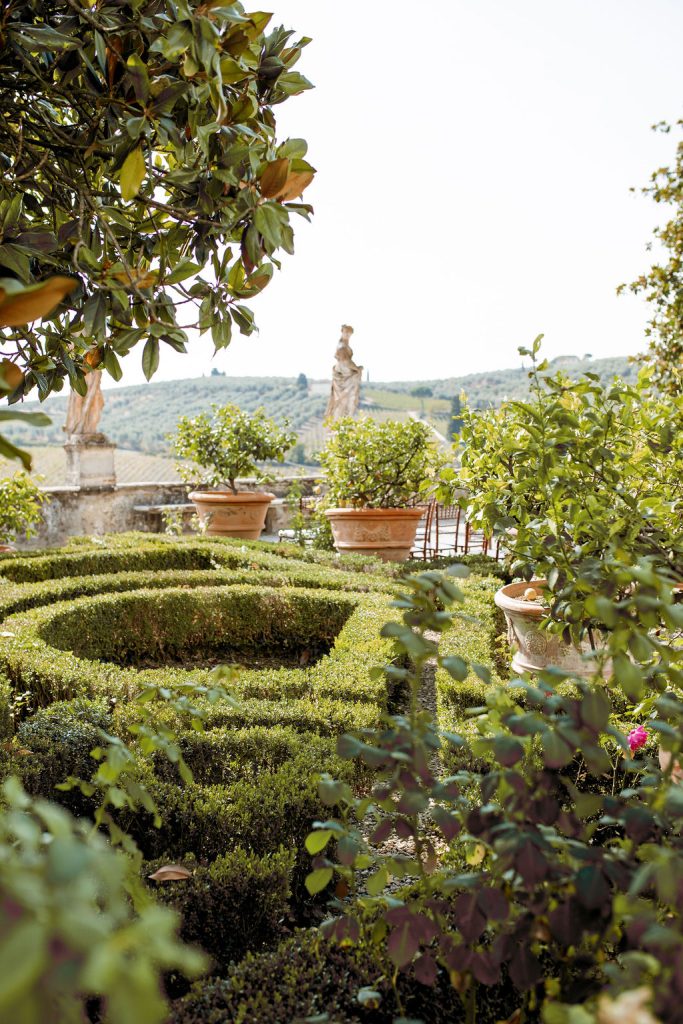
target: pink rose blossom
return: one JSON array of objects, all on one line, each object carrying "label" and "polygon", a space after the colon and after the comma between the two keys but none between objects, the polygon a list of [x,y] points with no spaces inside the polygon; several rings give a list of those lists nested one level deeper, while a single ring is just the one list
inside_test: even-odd
[{"label": "pink rose blossom", "polygon": [[629,732],[627,739],[631,754],[633,754],[647,743],[648,737],[648,733],[643,726],[639,726]]}]

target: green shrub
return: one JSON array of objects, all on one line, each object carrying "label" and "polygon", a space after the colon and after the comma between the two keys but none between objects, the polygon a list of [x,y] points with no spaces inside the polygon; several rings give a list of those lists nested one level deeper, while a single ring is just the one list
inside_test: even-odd
[{"label": "green shrub", "polygon": [[95,548],[71,553],[58,551],[52,554],[26,558],[7,559],[0,562],[0,574],[6,579],[20,583],[47,581],[64,577],[98,575],[128,571],[149,571],[175,569],[214,569],[212,550],[193,545],[170,545],[157,543],[145,545],[139,548],[111,550]]},{"label": "green shrub", "polygon": [[200,537],[174,538],[153,534],[128,533],[108,535],[102,538],[72,538],[65,547],[48,551],[22,552],[20,556],[0,554],[0,577],[16,583],[51,581],[68,577],[80,577],[127,572],[149,572],[188,569],[259,569],[281,571],[328,571],[329,587],[335,586],[331,579],[344,577],[350,588],[367,586],[370,590],[391,585],[391,574],[378,559],[359,555],[341,555],[304,549],[296,545],[282,543],[275,546],[258,541],[245,541],[226,538]]},{"label": "green shrub", "polygon": [[148,815],[122,813],[120,823],[137,842],[145,857],[152,859],[164,856],[179,858],[192,851],[200,860],[213,860],[236,844],[263,855],[281,845],[300,847],[312,821],[324,812],[318,796],[316,779],[321,763],[333,764],[346,773],[347,780],[353,780],[355,769],[344,769],[336,757],[323,756],[319,744],[311,744],[290,761],[273,771],[260,771],[256,781],[240,779],[228,785],[176,784],[145,778],[148,788],[162,812],[162,825],[157,829]]},{"label": "green shrub", "polygon": [[8,678],[2,673],[0,673],[0,741],[6,741],[12,737],[14,733],[14,717],[13,694],[11,684]]},{"label": "green shrub", "polygon": [[[295,1021],[333,1021],[337,1024],[392,1024],[397,1018],[397,1009],[389,980],[394,970],[389,961],[382,958],[376,946],[356,945],[349,948],[324,939],[318,931],[298,932],[273,952],[247,956],[239,965],[231,967],[225,978],[199,981],[188,996],[174,1003],[169,1024],[291,1024]],[[406,1018],[417,1018],[425,1024],[462,1024],[464,1017],[462,1005],[450,981],[442,974],[434,988],[428,989],[411,977],[402,975],[398,984]],[[509,987],[501,985],[486,992],[479,1008],[476,1024],[489,1024],[509,1018],[519,1001]],[[361,1004],[357,995],[363,989],[378,992],[379,1005],[369,997],[366,1005]]]},{"label": "green shrub", "polygon": [[21,533],[30,538],[36,533],[35,527],[42,515],[42,506],[48,499],[48,495],[42,491],[26,472],[16,472],[11,476],[0,479],[0,542],[5,544],[13,542]]},{"label": "green shrub", "polygon": [[[214,967],[225,969],[230,961],[240,959],[247,951],[274,944],[279,931],[278,923],[286,913],[290,892],[290,879],[295,857],[294,851],[282,848],[260,856],[238,847],[218,857],[208,865],[199,864],[193,857],[183,857],[180,862],[192,875],[184,880],[161,882],[149,881],[157,899],[179,911],[182,921],[180,936],[185,942],[201,946],[212,958]],[[169,862],[163,859],[145,863],[144,872],[147,877]]]},{"label": "green shrub", "polygon": [[[196,783],[203,785],[228,785],[241,781],[257,784],[264,773],[272,773],[303,754],[309,758],[314,750],[321,760],[333,754],[333,745],[329,739],[308,736],[304,738],[290,728],[273,725],[242,729],[222,728],[181,734],[179,744],[184,760],[192,772]],[[164,756],[157,754],[154,760],[154,771],[160,779],[180,784],[180,780],[175,766]]]},{"label": "green shrub", "polygon": [[189,587],[243,584],[255,586],[320,588],[361,593],[386,590],[389,582],[372,580],[362,576],[339,571],[335,572],[312,565],[280,562],[278,568],[261,568],[255,565],[247,565],[233,569],[178,569],[135,571],[59,578],[54,580],[20,584],[7,584],[0,588],[0,613],[3,617],[58,601],[72,600],[79,597],[147,589],[167,589],[176,586]]},{"label": "green shrub", "polygon": [[237,493],[236,479],[255,476],[259,483],[266,482],[258,464],[269,461],[283,462],[285,454],[296,442],[296,433],[288,430],[288,420],[281,427],[260,408],[251,413],[245,411],[235,404],[219,405],[213,402],[211,415],[204,410],[195,417],[183,416],[178,421],[175,435],[171,437],[174,453],[181,460],[177,466],[180,477],[188,483],[196,483],[198,466],[201,470],[202,488],[220,488],[227,484],[233,495]]},{"label": "green shrub", "polygon": [[89,780],[97,764],[91,756],[91,751],[101,743],[100,730],[110,731],[112,726],[112,711],[107,699],[80,698],[72,701],[57,702],[39,711],[18,726],[15,744],[4,751],[4,772],[17,775],[26,789],[31,795],[53,800],[57,799],[75,813],[87,813],[91,804],[76,790],[66,793],[57,793],[54,788],[72,774]]},{"label": "green shrub", "polygon": [[407,505],[426,489],[437,474],[443,460],[429,427],[420,421],[377,421],[366,417],[358,420],[346,416],[330,424],[331,433],[320,455],[321,464],[326,471],[327,491],[324,501],[326,507],[398,508]]},{"label": "green shrub", "polygon": [[224,588],[171,589],[153,592],[140,591],[80,600],[63,610],[57,607],[38,630],[38,636],[52,646],[72,652],[79,658],[112,660],[121,664],[134,663],[143,657],[158,660],[182,659],[192,652],[209,652],[226,648],[236,652],[254,650],[261,652],[329,646],[354,608],[354,599],[329,592],[233,586]]},{"label": "green shrub", "polygon": [[[467,709],[485,706],[487,694],[502,681],[496,670],[497,640],[502,626],[492,598],[501,585],[500,578],[470,576],[460,584],[464,597],[463,615],[455,615],[451,626],[442,636],[440,650],[443,657],[457,658],[482,665],[491,672],[491,683],[484,682],[469,668],[463,680],[455,679],[443,666],[438,666],[435,675],[438,721],[443,730],[468,734],[474,728],[468,724]],[[462,754],[454,747],[442,751],[446,766],[454,770],[462,765]]]}]

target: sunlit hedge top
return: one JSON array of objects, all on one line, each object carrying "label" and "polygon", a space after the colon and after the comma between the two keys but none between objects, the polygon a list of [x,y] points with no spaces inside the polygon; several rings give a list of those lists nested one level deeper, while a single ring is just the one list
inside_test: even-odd
[{"label": "sunlit hedge top", "polygon": [[185,327],[210,330],[216,347],[228,345],[233,323],[245,334],[253,329],[253,314],[243,303],[263,289],[272,275],[274,252],[294,248],[290,213],[310,214],[310,207],[294,202],[313,178],[303,139],[276,144],[274,106],[311,85],[292,69],[308,39],[291,42],[292,33],[278,27],[266,34],[270,14],[246,14],[241,4],[184,0],[103,0],[91,6],[76,0],[43,4],[28,0],[5,6],[0,27],[0,274],[29,283],[56,274],[76,275],[79,284],[49,321],[29,327],[6,328],[5,337],[15,343],[19,365],[29,370],[18,395],[37,385],[43,394],[60,389],[66,374],[80,391],[86,386],[79,367],[87,353],[90,365],[102,365],[118,380],[118,357],[144,339],[143,366],[148,379],[158,366],[160,342],[182,352],[186,341]]}]

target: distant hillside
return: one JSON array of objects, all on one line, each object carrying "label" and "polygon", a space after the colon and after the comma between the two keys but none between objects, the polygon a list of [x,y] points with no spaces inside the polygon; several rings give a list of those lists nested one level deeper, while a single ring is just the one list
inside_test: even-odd
[{"label": "distant hillside", "polygon": [[[294,378],[262,377],[230,377],[218,375],[174,381],[162,381],[105,391],[106,401],[101,426],[103,431],[122,448],[152,455],[168,455],[171,450],[166,436],[172,432],[181,414],[195,415],[215,403],[222,404],[232,402],[249,411],[261,406],[278,421],[288,418],[308,454],[319,448],[323,438],[322,421],[329,391],[329,382],[310,381],[307,387],[300,387]],[[521,367],[438,380],[363,384],[362,408],[376,418],[406,418],[410,411],[424,412],[443,432],[447,430],[450,399],[464,391],[471,405],[477,408],[499,405],[503,400],[522,397],[529,391],[526,371]],[[67,398],[63,395],[50,398],[42,407],[54,420],[49,428],[31,428],[8,423],[3,429],[15,443],[35,446],[62,445]],[[607,378],[617,374],[634,381],[637,370],[626,357],[594,360],[562,357],[553,361],[552,368],[563,368],[574,377],[588,370]],[[416,387],[431,388],[432,397],[410,395]],[[36,403],[27,402],[25,409],[36,407]]]},{"label": "distant hillside", "polygon": [[[497,370],[444,379],[421,380],[419,384],[431,387],[435,398],[452,398],[464,391],[470,405],[475,408],[497,406],[507,399],[521,399],[528,393],[527,369],[521,367]],[[636,381],[638,366],[629,362],[628,357],[614,357],[598,359],[561,356],[550,361],[550,370],[562,369],[572,377],[578,377],[587,371],[599,374],[605,380],[617,375],[628,381]],[[418,382],[392,382],[372,385],[376,387],[409,394]]]},{"label": "distant hillside", "polygon": [[[222,404],[234,403],[250,411],[262,406],[278,421],[288,418],[293,429],[303,431],[311,420],[322,420],[327,399],[325,395],[310,395],[305,388],[298,387],[295,379],[269,377],[259,378],[231,378],[218,375],[174,381],[162,381],[105,391],[105,406],[100,427],[111,439],[124,448],[152,454],[169,454],[170,448],[166,435],[174,430],[178,420],[183,414],[192,416],[209,409],[212,403]],[[49,399],[41,406],[54,421],[51,427],[41,429],[13,425],[6,433],[17,443],[63,445],[65,438],[62,429],[66,414],[67,396],[60,395]],[[25,409],[33,408],[35,403],[25,403]]]}]

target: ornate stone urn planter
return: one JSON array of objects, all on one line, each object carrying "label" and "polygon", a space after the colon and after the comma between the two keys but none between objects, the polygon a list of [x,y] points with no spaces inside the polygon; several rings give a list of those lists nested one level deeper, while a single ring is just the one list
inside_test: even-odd
[{"label": "ornate stone urn planter", "polygon": [[408,558],[414,543],[418,524],[424,510],[419,507],[381,509],[367,508],[333,508],[325,510],[324,514],[329,519],[336,548],[341,553],[358,553],[375,555],[386,561],[403,561]]},{"label": "ornate stone urn planter", "polygon": [[[540,622],[547,614],[547,607],[541,602],[523,599],[524,592],[532,588],[541,594],[547,582],[540,579],[528,582],[514,583],[502,587],[495,595],[495,603],[504,612],[508,627],[508,639],[513,650],[512,669],[518,673],[538,673],[551,665],[588,678],[595,674],[590,660],[584,660],[586,655],[590,655],[592,649],[588,640],[580,647],[564,643],[560,637],[540,628]],[[594,639],[597,647],[601,645],[600,638],[597,634]],[[605,673],[609,672],[609,663],[605,668]]]},{"label": "ornate stone urn planter", "polygon": [[274,499],[275,495],[267,492],[240,492],[236,494],[226,491],[216,490],[192,491],[188,497],[194,504],[205,533],[211,536],[221,536],[248,539],[258,539],[263,530],[269,505]]}]

